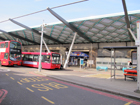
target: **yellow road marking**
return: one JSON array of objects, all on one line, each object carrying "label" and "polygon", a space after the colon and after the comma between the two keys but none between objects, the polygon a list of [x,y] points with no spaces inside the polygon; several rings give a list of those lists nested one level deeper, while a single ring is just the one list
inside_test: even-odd
[{"label": "yellow road marking", "polygon": [[13,80],[16,80],[12,77],[9,77]]},{"label": "yellow road marking", "polygon": [[17,82],[17,83],[21,85],[23,84],[18,81]]},{"label": "yellow road marking", "polygon": [[8,74],[5,75],[10,76]]},{"label": "yellow road marking", "polygon": [[125,104],[123,105],[129,105],[134,101],[131,101]]},{"label": "yellow road marking", "polygon": [[95,74],[91,75],[84,76],[86,77],[91,77],[102,78],[106,78],[106,79],[110,78],[110,74]]},{"label": "yellow road marking", "polygon": [[26,88],[26,89],[32,92],[34,92],[34,91],[27,87]]},{"label": "yellow road marking", "polygon": [[56,104],[54,102],[48,99],[43,96],[42,97],[43,99],[51,103],[52,104]]}]

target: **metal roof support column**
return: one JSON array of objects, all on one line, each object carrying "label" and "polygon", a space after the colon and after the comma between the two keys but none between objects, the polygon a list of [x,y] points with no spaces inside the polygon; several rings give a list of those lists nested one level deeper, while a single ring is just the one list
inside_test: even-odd
[{"label": "metal roof support column", "polygon": [[128,28],[129,31],[133,37],[136,42],[136,37],[135,36],[130,28]]},{"label": "metal roof support column", "polygon": [[30,40],[17,35],[10,32],[7,32],[3,30],[0,30],[0,32],[2,32],[9,35],[20,39],[26,41],[28,41],[35,44],[40,44],[36,42]]},{"label": "metal roof support column", "polygon": [[48,7],[47,10],[58,19],[62,22],[74,32],[77,32],[77,34],[86,40],[92,43],[93,43],[93,41],[83,33],[74,26],[73,25],[69,23],[64,19],[56,13],[51,9]]},{"label": "metal roof support column", "polygon": [[75,34],[73,38],[73,40],[70,47],[67,57],[66,62],[65,60],[64,68],[68,67],[67,66],[70,55],[71,51],[73,47],[73,43],[74,44],[77,33],[76,31]]},{"label": "metal roof support column", "polygon": [[43,38],[43,42],[48,52],[50,52],[50,51],[47,45],[44,40]]},{"label": "metal roof support column", "polygon": [[[12,19],[9,19],[10,21],[22,27],[26,28],[26,29],[31,31],[35,33],[40,36],[40,35],[39,31],[31,28],[16,21]],[[58,43],[62,43],[61,44],[63,43],[54,38],[49,36],[49,35],[44,34],[44,37]]]},{"label": "metal roof support column", "polygon": [[[130,24],[127,11],[125,0],[122,0],[124,10],[125,14],[125,19],[127,24],[127,28],[130,28]],[[131,42],[133,41],[132,37],[130,33],[131,32],[127,32],[129,33],[129,35]]]}]

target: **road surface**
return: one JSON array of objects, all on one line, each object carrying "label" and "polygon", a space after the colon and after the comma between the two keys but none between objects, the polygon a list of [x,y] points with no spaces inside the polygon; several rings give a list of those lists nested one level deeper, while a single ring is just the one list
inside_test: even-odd
[{"label": "road surface", "polygon": [[55,79],[50,78],[45,76],[43,76],[34,72],[34,71],[38,69],[31,69],[33,68],[28,69],[20,67],[19,67],[15,69],[13,68],[4,67],[0,69],[0,105],[54,105],[103,105],[140,105],[140,101],[130,99],[115,95],[95,90],[86,87],[78,86],[78,85],[65,82]]}]

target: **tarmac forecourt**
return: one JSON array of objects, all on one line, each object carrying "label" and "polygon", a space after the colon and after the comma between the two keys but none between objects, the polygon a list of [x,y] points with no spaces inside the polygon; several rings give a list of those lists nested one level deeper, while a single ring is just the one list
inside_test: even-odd
[{"label": "tarmac forecourt", "polygon": [[[139,105],[140,103],[140,102],[134,101],[124,98],[117,96],[115,96],[119,94],[114,95],[112,94],[108,94],[110,93],[114,93],[112,92],[106,91],[98,89],[96,89],[92,87],[90,87],[83,85],[75,83],[65,80],[63,80],[56,78],[53,79],[51,76],[50,79],[48,75],[47,78],[49,78],[49,80],[51,80],[62,83],[62,84],[66,84],[66,85],[75,87],[81,89],[95,93],[103,95],[109,97],[117,99],[128,102],[124,105],[134,104]],[[32,74],[37,76],[41,76],[42,75],[38,72],[32,73],[34,72],[29,72]],[[105,92],[110,92],[108,93],[103,93]],[[123,95],[121,96],[125,96],[127,95]],[[132,97],[135,99],[138,99],[136,98]],[[96,90],[93,90],[94,89]]]},{"label": "tarmac forecourt", "polygon": [[[23,69],[23,71],[25,71],[27,72],[21,75],[26,75],[26,77],[25,78],[21,78],[17,80],[17,79],[13,76],[17,74],[12,74],[12,75],[6,72],[5,75],[11,79],[11,81],[16,81],[16,83],[20,85],[30,92],[34,93],[39,92],[49,92],[59,90],[68,89],[69,91],[69,87],[73,87],[77,88],[91,92],[112,98],[127,102],[125,103],[127,104],[131,104],[131,103],[139,105],[140,103],[136,101],[133,101],[129,99],[120,97],[112,94],[108,94],[113,92],[111,91],[103,90],[99,88],[95,88],[89,85],[83,81],[78,83],[77,81],[74,77],[75,81],[75,82],[67,80],[69,79],[56,78],[59,76],[56,76],[57,72],[60,77],[60,72],[63,72],[63,71],[67,74],[70,73],[74,75],[76,78],[76,73],[77,75],[77,77],[81,79],[82,78],[84,79],[82,80],[87,80],[95,78],[98,79],[98,77],[99,76],[103,76],[100,74],[106,74],[105,78],[99,78],[103,80],[104,79],[110,81],[108,78],[110,76],[108,76],[110,72],[101,71],[85,70],[84,71],[80,70],[79,71],[77,70],[70,71],[66,70],[43,70],[41,72],[37,72],[37,69],[33,69],[35,70],[31,72],[29,72]],[[44,95],[42,95],[39,97],[46,101],[52,104],[55,104],[55,101],[49,98]],[[48,75],[50,71],[53,75],[55,71],[56,72],[55,76]],[[27,73],[28,74],[34,75],[34,77],[27,77]],[[129,96],[131,97],[128,98],[138,99],[139,98]],[[22,72],[22,68],[21,70],[15,70],[18,72]],[[93,75],[99,75],[97,77],[93,77]],[[108,93],[103,93],[105,92],[110,92]],[[102,91],[97,91],[97,90],[101,90]],[[122,96],[126,96],[124,95],[122,94]],[[62,73],[63,76],[64,73]],[[82,73],[81,74],[81,75],[78,74]],[[68,75],[65,76],[68,77]],[[123,82],[125,82],[124,79]],[[81,83],[83,82],[84,84]],[[31,69],[30,67],[29,69]],[[121,95],[120,93],[119,95]],[[46,76],[43,76],[44,75]],[[96,90],[93,90],[94,89]]]},{"label": "tarmac forecourt", "polygon": [[[56,71],[51,71],[51,73],[49,73],[50,71],[41,70],[43,71],[41,72],[34,72],[48,77],[49,77],[63,81],[71,83],[82,86],[98,90],[111,93],[118,95],[119,95],[135,99],[140,100],[140,94],[134,92],[136,89],[136,85],[137,83],[131,79],[128,78],[125,82],[124,75],[122,70],[116,70],[116,73],[115,80],[113,76],[111,79],[110,72],[111,72],[110,70],[106,71],[102,70],[97,71],[96,69],[92,68],[82,69],[75,67],[70,67],[67,69],[63,71],[69,72],[67,71],[72,71],[73,73],[74,74],[68,73],[64,74],[63,72],[62,74]],[[70,79],[70,74],[73,77],[71,78]],[[66,75],[65,77],[63,76]],[[80,74],[82,75],[79,75]]]}]

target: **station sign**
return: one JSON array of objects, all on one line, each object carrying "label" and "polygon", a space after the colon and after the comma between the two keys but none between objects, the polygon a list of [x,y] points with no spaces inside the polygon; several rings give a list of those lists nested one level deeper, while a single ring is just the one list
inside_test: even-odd
[{"label": "station sign", "polygon": [[90,57],[88,55],[82,52],[73,52],[69,55],[71,56],[78,57]]}]

